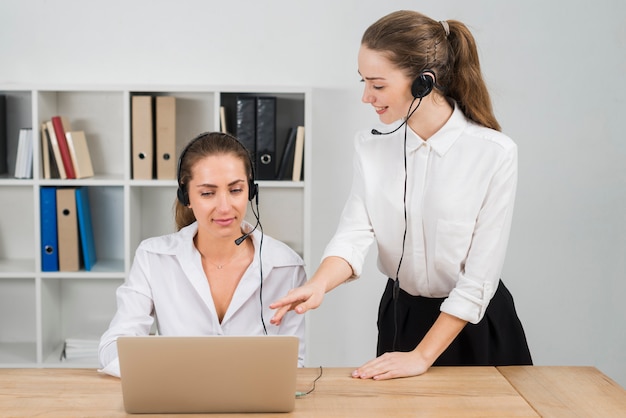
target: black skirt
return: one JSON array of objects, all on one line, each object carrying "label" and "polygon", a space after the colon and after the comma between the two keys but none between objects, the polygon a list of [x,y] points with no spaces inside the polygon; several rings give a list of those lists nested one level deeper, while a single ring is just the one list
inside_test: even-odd
[{"label": "black skirt", "polygon": [[[523,328],[516,312],[512,295],[500,280],[496,293],[489,304],[482,320],[477,324],[468,323],[457,337],[435,362],[434,366],[473,366],[532,365],[532,360]],[[394,281],[390,278],[380,303],[378,318],[378,338],[377,355],[392,351],[411,351],[418,345],[440,314],[440,307],[445,298],[430,298],[419,296],[413,296],[400,289],[394,309],[393,290]]]}]

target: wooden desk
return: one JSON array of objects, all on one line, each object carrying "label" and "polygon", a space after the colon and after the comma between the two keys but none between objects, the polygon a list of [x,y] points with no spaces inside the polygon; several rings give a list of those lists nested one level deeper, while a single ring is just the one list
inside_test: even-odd
[{"label": "wooden desk", "polygon": [[[297,400],[294,412],[287,414],[227,414],[228,418],[241,417],[370,417],[417,416],[446,417],[626,417],[626,391],[593,367],[531,367],[435,367],[423,376],[379,382],[350,378],[350,368],[325,368],[314,392]],[[14,417],[147,417],[152,415],[127,415],[123,408],[120,379],[98,374],[94,369],[0,369],[0,415]],[[308,391],[319,372],[318,368],[299,369],[297,391]],[[185,414],[184,418],[199,416]]]}]

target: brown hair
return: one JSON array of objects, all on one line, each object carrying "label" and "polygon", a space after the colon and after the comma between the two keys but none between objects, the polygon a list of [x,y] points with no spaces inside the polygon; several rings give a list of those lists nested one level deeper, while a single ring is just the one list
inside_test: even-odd
[{"label": "brown hair", "polygon": [[[206,132],[191,140],[181,153],[178,165],[178,184],[179,188],[178,192],[179,196],[183,193],[186,195],[188,191],[187,186],[192,177],[192,169],[198,161],[208,156],[221,155],[232,155],[238,158],[243,162],[248,180],[248,188],[253,183],[254,177],[253,169],[250,156],[245,147],[233,136],[228,134],[217,132]],[[193,211],[182,203],[178,197],[175,202],[175,220],[177,231],[196,221]]]},{"label": "brown hair", "polygon": [[[455,100],[465,115],[476,123],[500,131],[500,126],[493,113],[490,97],[482,77],[475,40],[467,27],[461,21],[451,20],[444,22],[438,22],[418,12],[405,10],[400,10],[384,16],[369,27],[363,35],[361,42],[363,46],[373,50],[385,53],[390,61],[399,68],[405,70],[410,77],[416,79],[423,70],[430,70],[434,72],[437,85],[442,87],[444,95]],[[447,35],[445,26],[450,29]]]}]

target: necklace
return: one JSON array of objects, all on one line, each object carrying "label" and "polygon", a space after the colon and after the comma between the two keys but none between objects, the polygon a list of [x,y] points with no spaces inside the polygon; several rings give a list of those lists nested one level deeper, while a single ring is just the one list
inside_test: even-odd
[{"label": "necklace", "polygon": [[229,260],[220,264],[215,263],[208,259],[205,255],[201,253],[201,258],[206,261],[213,265],[218,269],[222,269],[227,265],[233,261],[240,252],[240,248],[237,248],[237,249],[234,253],[230,258]]}]

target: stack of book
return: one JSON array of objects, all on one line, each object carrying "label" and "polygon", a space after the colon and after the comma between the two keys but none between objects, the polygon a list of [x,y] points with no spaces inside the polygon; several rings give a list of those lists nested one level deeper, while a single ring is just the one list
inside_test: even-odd
[{"label": "stack of book", "polygon": [[71,337],[66,339],[61,353],[60,360],[63,361],[73,362],[98,363],[98,353],[99,339],[94,337],[82,338],[75,338]]},{"label": "stack of book", "polygon": [[48,272],[55,271],[79,271],[82,265],[86,271],[90,271],[96,262],[96,254],[88,191],[87,187],[65,187],[48,186],[40,188],[40,206],[42,271]]},{"label": "stack of book", "polygon": [[76,131],[72,130],[68,119],[62,116],[53,116],[51,120],[43,122],[41,127],[42,162],[44,179],[56,178],[65,179],[78,179],[82,178],[93,177],[94,173],[87,140],[84,131]]}]

